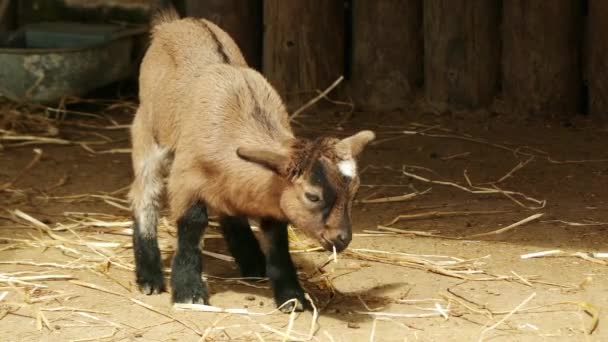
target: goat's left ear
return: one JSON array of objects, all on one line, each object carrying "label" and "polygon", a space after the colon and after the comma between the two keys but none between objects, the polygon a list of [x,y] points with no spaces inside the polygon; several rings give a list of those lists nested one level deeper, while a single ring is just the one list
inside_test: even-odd
[{"label": "goat's left ear", "polygon": [[350,152],[353,157],[355,157],[362,152],[366,145],[370,142],[375,139],[375,135],[373,131],[365,130],[357,133],[351,136],[341,140],[337,145],[339,149],[343,149]]},{"label": "goat's left ear", "polygon": [[285,175],[289,162],[289,158],[285,155],[268,149],[251,147],[239,147],[236,152],[239,157],[244,160],[258,164],[269,169],[282,176]]}]

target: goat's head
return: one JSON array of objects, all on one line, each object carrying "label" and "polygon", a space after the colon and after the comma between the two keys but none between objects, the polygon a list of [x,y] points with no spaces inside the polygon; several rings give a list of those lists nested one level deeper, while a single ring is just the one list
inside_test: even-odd
[{"label": "goat's head", "polygon": [[320,138],[316,140],[297,140],[284,151],[275,151],[262,147],[241,147],[236,152],[242,159],[262,165],[276,173],[288,182],[280,198],[280,207],[290,222],[318,241],[327,250],[332,251],[334,247],[339,252],[345,249],[352,239],[351,216],[351,207],[360,182],[355,159],[375,136],[372,131],[363,131],[341,140],[334,138]]}]

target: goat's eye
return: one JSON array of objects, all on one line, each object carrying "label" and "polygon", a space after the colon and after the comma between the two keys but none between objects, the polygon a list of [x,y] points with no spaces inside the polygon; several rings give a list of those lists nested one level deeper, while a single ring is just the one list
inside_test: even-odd
[{"label": "goat's eye", "polygon": [[312,202],[318,202],[320,201],[320,197],[318,195],[310,193],[306,193],[305,195],[308,200]]}]

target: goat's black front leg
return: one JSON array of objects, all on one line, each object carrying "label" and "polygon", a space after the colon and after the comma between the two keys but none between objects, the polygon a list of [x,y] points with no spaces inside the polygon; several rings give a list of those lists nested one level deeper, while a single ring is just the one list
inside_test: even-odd
[{"label": "goat's black front leg", "polygon": [[206,286],[201,279],[203,267],[202,262],[202,256],[200,248],[200,240],[208,223],[208,219],[206,207],[203,203],[198,202],[193,205],[179,218],[177,223],[178,237],[178,241],[177,250],[173,260],[171,277],[172,293],[172,299],[174,303],[189,303],[208,304],[208,291]]},{"label": "goat's black front leg", "polygon": [[263,278],[266,274],[266,268],[265,257],[261,249],[258,241],[252,231],[249,223],[246,217],[230,216],[224,216],[220,218],[220,224],[221,230],[230,252],[233,255],[243,277],[256,277]]},{"label": "goat's black front leg", "polygon": [[[260,225],[268,244],[268,249],[266,255],[266,271],[273,289],[275,302],[279,306],[291,299],[296,299],[300,302],[295,304],[296,311],[302,311],[308,304],[303,290],[298,280],[296,271],[289,252],[289,243],[288,238],[287,223],[269,219],[262,219]],[[290,312],[294,309],[294,305],[290,304],[282,308],[282,312]]]}]

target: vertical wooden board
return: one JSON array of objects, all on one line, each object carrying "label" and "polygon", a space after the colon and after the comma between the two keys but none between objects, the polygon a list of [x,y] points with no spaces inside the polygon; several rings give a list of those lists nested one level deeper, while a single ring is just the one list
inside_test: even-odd
[{"label": "vertical wooden board", "polygon": [[589,0],[587,50],[587,76],[589,95],[589,114],[604,118],[608,118],[608,18],[608,1],[602,0]]},{"label": "vertical wooden board", "polygon": [[524,114],[541,115],[560,115],[579,112],[581,108],[582,75],[580,54],[582,43],[582,3],[578,0],[503,0],[503,88],[506,105],[516,111],[520,111]]},{"label": "vertical wooden board", "polygon": [[500,33],[500,2],[493,0],[424,0],[424,49],[425,92],[428,100],[439,106],[456,108],[463,107],[474,108],[490,104],[497,92],[499,79]]},{"label": "vertical wooden board", "polygon": [[186,16],[190,16],[204,18],[211,21],[216,24],[228,33],[235,41],[241,50],[246,60],[250,66],[259,70],[261,68],[262,36],[263,27],[262,16],[262,0],[207,0],[203,1],[197,0],[182,0],[181,9]]},{"label": "vertical wooden board", "polygon": [[358,109],[378,111],[392,110],[405,106],[413,97],[416,90],[422,83],[423,76],[422,5],[422,0],[353,0],[352,18],[352,70],[349,85],[351,95]]},{"label": "vertical wooden board", "polygon": [[0,32],[3,32],[13,30],[17,24],[16,20],[17,16],[17,7],[15,1],[7,0],[0,0]]},{"label": "vertical wooden board", "polygon": [[264,0],[263,70],[266,77],[284,99],[290,110],[294,109],[310,98],[316,95],[315,89],[323,89],[344,73],[344,9],[342,1],[332,0]]}]

